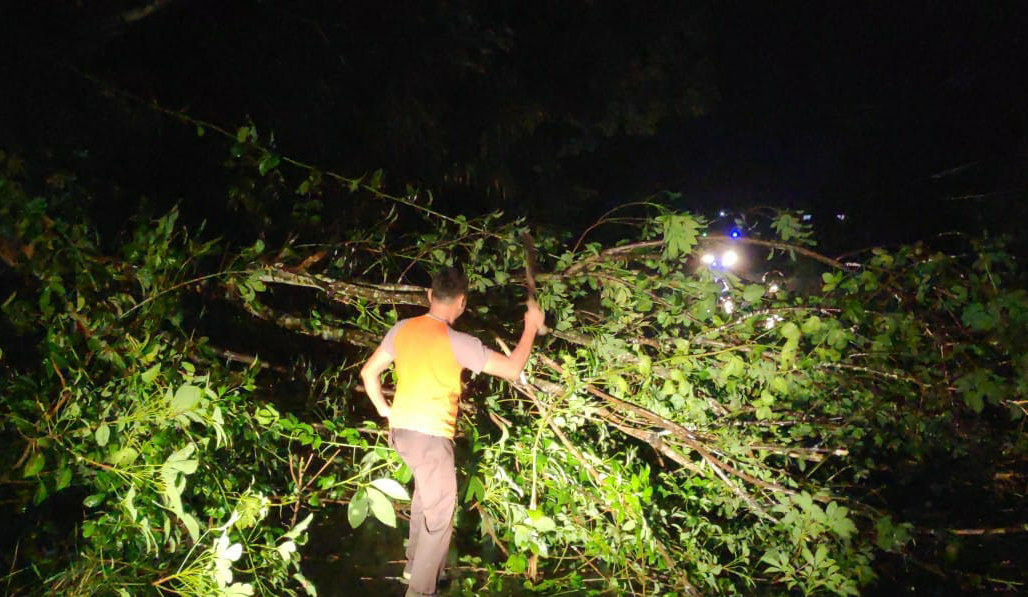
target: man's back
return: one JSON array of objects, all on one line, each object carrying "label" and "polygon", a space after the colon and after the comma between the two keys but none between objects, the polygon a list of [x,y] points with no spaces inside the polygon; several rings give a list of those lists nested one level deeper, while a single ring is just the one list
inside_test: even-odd
[{"label": "man's back", "polygon": [[453,338],[457,334],[447,324],[426,314],[422,316],[398,322],[392,342],[397,382],[390,420],[391,427],[409,429],[436,436],[453,437],[461,388],[460,372],[466,366],[480,370],[485,361],[485,354],[480,342],[472,338],[472,343],[461,337]]}]

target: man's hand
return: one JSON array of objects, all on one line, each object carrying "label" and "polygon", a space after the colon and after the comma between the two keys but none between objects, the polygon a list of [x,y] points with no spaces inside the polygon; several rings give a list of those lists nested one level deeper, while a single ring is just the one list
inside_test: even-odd
[{"label": "man's hand", "polygon": [[545,317],[535,300],[530,299],[527,304],[527,308],[524,318],[524,329],[518,344],[509,356],[490,351],[489,357],[483,369],[485,373],[506,379],[513,382],[519,378],[528,360],[537,331],[544,325]]},{"label": "man's hand", "polygon": [[380,376],[390,365],[393,361],[393,356],[380,347],[371,356],[362,368],[361,375],[365,390],[375,407],[379,415],[388,420],[391,414],[391,407],[384,398],[381,386]]},{"label": "man's hand", "polygon": [[543,328],[545,324],[545,316],[534,299],[530,299],[527,303],[527,308],[524,317],[524,323],[526,328],[531,327],[534,331]]}]

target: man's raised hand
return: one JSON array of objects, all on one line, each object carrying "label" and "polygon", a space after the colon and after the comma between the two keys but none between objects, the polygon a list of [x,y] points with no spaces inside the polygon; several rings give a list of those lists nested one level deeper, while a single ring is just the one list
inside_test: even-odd
[{"label": "man's raised hand", "polygon": [[536,330],[541,330],[545,328],[545,316],[535,300],[528,300],[527,307],[524,318],[525,326],[534,328]]}]

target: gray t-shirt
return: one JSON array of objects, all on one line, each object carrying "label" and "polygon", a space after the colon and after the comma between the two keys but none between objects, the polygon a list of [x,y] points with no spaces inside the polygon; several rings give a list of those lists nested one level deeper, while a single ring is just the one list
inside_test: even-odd
[{"label": "gray t-shirt", "polygon": [[[460,365],[476,374],[480,373],[484,367],[486,362],[493,351],[485,347],[480,340],[468,334],[454,330],[447,324],[447,331],[454,356]],[[401,327],[412,318],[408,318],[398,322],[391,328],[382,341],[380,347],[391,356],[395,357],[395,350],[394,345],[395,337]],[[432,315],[425,315],[434,319]]]}]

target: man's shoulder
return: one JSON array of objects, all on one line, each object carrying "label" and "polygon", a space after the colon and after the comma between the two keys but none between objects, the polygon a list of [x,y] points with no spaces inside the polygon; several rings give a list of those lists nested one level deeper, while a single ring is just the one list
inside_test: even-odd
[{"label": "man's shoulder", "polygon": [[472,370],[476,374],[481,372],[489,356],[489,352],[478,338],[470,334],[458,331],[449,326],[447,326],[449,337],[455,358],[462,367]]},{"label": "man's shoulder", "polygon": [[415,317],[410,317],[398,319],[391,329],[398,329],[412,322],[418,321],[424,318],[424,316],[413,316]]},{"label": "man's shoulder", "polygon": [[398,321],[389,329],[380,344],[381,348],[391,355],[395,356],[396,351],[395,349],[396,339],[402,329],[411,321],[417,318],[406,318]]}]

